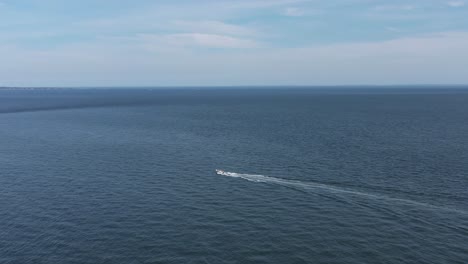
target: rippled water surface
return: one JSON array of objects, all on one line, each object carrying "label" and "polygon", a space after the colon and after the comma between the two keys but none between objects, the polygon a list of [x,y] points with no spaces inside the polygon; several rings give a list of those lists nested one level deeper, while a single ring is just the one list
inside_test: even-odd
[{"label": "rippled water surface", "polygon": [[[438,89],[320,89],[187,89],[163,90],[0,90],[0,263],[340,263],[468,263],[468,90]],[[224,173],[217,175],[214,169],[224,169]]]}]

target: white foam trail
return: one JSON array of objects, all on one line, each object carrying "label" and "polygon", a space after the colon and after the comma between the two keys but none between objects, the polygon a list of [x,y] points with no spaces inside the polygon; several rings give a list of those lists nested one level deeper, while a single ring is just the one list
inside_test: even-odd
[{"label": "white foam trail", "polygon": [[328,191],[334,193],[339,193],[360,196],[372,199],[392,201],[413,205],[425,207],[434,209],[450,211],[456,212],[464,214],[468,214],[467,211],[457,209],[438,206],[406,199],[396,198],[391,197],[379,194],[374,194],[352,190],[334,186],[323,184],[318,183],[284,179],[266,176],[262,175],[250,174],[244,174],[229,172],[221,172],[220,175],[231,177],[238,178],[253,182],[265,183],[269,183],[292,187],[301,188],[307,190],[319,189]]}]

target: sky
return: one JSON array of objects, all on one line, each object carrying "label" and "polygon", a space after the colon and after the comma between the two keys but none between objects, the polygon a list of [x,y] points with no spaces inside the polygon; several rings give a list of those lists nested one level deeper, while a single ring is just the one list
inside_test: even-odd
[{"label": "sky", "polygon": [[468,0],[223,0],[82,0],[78,1],[60,0],[0,0],[0,86],[233,86],[256,85],[346,85],[449,84],[468,84]]}]

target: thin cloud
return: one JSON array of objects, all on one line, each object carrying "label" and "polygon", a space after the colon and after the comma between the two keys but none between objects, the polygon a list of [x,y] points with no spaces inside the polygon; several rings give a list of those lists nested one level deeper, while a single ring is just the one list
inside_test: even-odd
[{"label": "thin cloud", "polygon": [[[0,79],[12,85],[73,86],[107,85],[244,85],[295,84],[299,85],[324,84],[370,84],[374,83],[387,84],[404,83],[408,84],[423,83],[468,83],[466,72],[468,57],[468,32],[443,32],[443,33],[401,38],[388,41],[374,42],[347,43],[332,45],[322,45],[300,48],[237,50],[230,52],[198,52],[192,49],[184,49],[180,51],[155,53],[142,49],[134,42],[120,47],[109,45],[116,42],[110,40],[94,46],[78,46],[40,52],[14,48],[0,47],[0,57],[6,61],[19,63],[0,64]],[[148,43],[157,41],[152,38],[209,46],[234,46],[229,37],[186,34],[177,36],[146,36]],[[26,71],[29,78],[23,78]]]},{"label": "thin cloud", "polygon": [[461,7],[465,6],[465,2],[463,1],[449,1],[447,4],[451,7]]},{"label": "thin cloud", "polygon": [[374,10],[379,11],[411,11],[417,9],[417,7],[413,5],[380,5],[374,7]]},{"label": "thin cloud", "polygon": [[393,27],[386,27],[385,29],[388,31],[398,33],[402,32],[401,31],[400,29]]},{"label": "thin cloud", "polygon": [[145,42],[148,47],[152,47],[153,49],[166,48],[178,48],[191,47],[214,48],[244,49],[249,48],[254,48],[260,46],[257,42],[253,40],[243,38],[239,38],[226,35],[197,33],[182,33],[178,34],[168,34],[164,35],[150,34],[142,34],[138,37]]},{"label": "thin cloud", "polygon": [[285,9],[283,14],[286,16],[295,17],[305,16],[304,15],[304,11],[298,8],[296,8],[290,7]]},{"label": "thin cloud", "polygon": [[237,0],[239,1],[223,1],[219,3],[221,5],[228,8],[235,8],[244,9],[254,8],[252,9],[261,8],[268,8],[278,6],[282,6],[294,4],[313,2],[313,0],[263,0],[245,1],[241,1]]},{"label": "thin cloud", "polygon": [[226,22],[211,20],[204,20],[198,21],[194,20],[190,21],[181,20],[177,20],[168,25],[173,27],[173,29],[193,32],[197,32],[207,34],[217,34],[239,36],[250,36],[258,34],[256,31],[250,28],[238,25],[225,23]]}]

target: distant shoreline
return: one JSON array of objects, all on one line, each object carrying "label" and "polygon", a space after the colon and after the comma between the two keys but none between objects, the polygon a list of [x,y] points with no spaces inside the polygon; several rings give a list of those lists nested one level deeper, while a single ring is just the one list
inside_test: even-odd
[{"label": "distant shoreline", "polygon": [[178,89],[186,90],[201,89],[205,90],[220,89],[448,89],[468,89],[468,84],[410,84],[406,85],[402,84],[394,85],[375,85],[367,84],[365,85],[252,85],[232,86],[228,85],[218,86],[81,86],[6,86],[0,86],[0,90],[62,90],[66,89],[95,90],[125,90],[129,89],[140,90],[155,90]]}]

